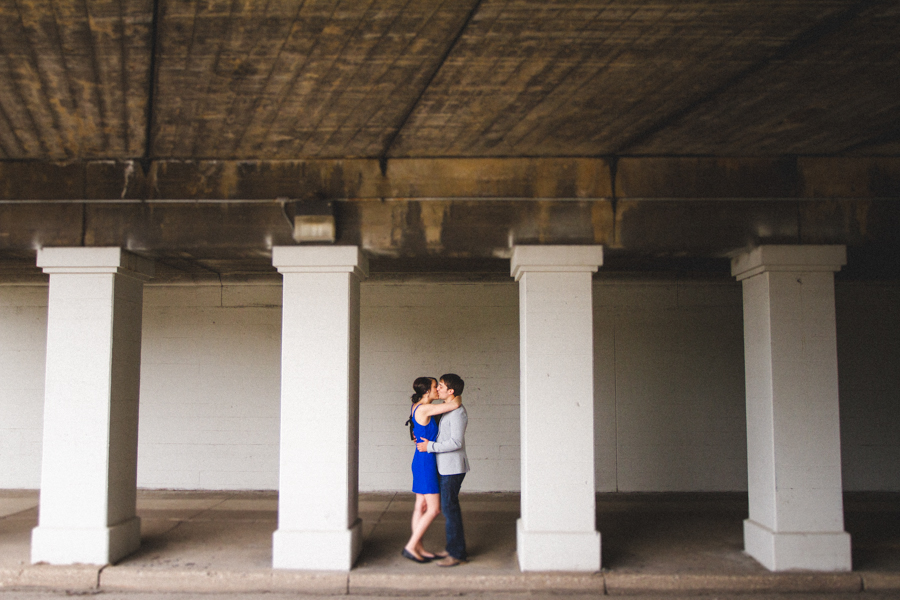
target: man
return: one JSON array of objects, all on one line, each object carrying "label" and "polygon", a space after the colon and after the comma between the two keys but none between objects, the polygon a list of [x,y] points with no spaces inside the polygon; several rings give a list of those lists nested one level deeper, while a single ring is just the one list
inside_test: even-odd
[{"label": "man", "polygon": [[[445,516],[447,556],[435,563],[442,567],[450,567],[458,565],[467,560],[462,518],[458,497],[462,482],[466,473],[470,470],[466,453],[464,436],[467,425],[467,415],[465,407],[461,404],[458,408],[443,415],[440,421],[437,439],[433,441],[423,440],[416,445],[419,451],[435,453],[440,482],[441,510]],[[460,402],[464,387],[464,381],[457,374],[446,374],[441,376],[437,390],[439,399],[446,402],[459,398]]]}]

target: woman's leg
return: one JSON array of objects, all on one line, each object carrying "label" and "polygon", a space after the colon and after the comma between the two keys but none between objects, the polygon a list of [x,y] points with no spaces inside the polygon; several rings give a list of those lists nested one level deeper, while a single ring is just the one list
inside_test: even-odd
[{"label": "woman's leg", "polygon": [[[417,494],[416,501],[416,509],[414,509],[413,526],[412,534],[405,547],[407,551],[420,558],[423,549],[421,541],[425,533],[432,522],[440,512],[440,494],[431,494],[421,495]],[[420,513],[420,505],[425,509]]]},{"label": "woman's leg", "polygon": [[405,546],[406,549],[410,551],[419,558],[422,557],[416,551],[414,547],[416,543],[415,536],[416,532],[419,528],[419,524],[427,508],[425,497],[423,494],[416,494],[414,507],[411,519],[411,537]]},{"label": "woman's leg", "polygon": [[416,494],[415,504],[411,519],[411,533],[416,530],[418,521],[421,519],[426,509],[425,497],[421,494]]},{"label": "woman's leg", "polygon": [[[424,524],[423,535],[433,521],[440,512],[440,500],[438,499],[436,507],[432,507],[433,514],[428,516],[429,505],[427,500],[428,496],[423,496],[422,509],[421,513],[419,515],[419,520],[428,519],[427,523]],[[416,552],[421,556],[427,559],[433,559],[437,557],[434,553],[425,550],[421,538],[420,538],[416,547]]]}]

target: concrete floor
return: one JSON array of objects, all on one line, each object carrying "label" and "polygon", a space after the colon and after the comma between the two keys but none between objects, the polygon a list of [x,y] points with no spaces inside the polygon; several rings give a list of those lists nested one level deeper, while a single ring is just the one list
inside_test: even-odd
[{"label": "concrete floor", "polygon": [[[747,514],[746,494],[599,494],[597,520],[603,546],[603,570],[599,573],[520,573],[515,557],[515,527],[519,506],[518,493],[466,494],[461,499],[471,562],[452,569],[416,564],[399,556],[408,534],[413,495],[407,493],[361,494],[360,505],[364,539],[363,550],[355,568],[349,573],[282,571],[271,570],[271,538],[277,524],[277,494],[273,492],[210,492],[140,491],[137,511],[142,520],[143,548],[112,567],[29,565],[30,531],[37,523],[38,494],[34,491],[0,491],[0,588],[46,588],[74,590],[204,592],[266,591],[300,591],[323,594],[355,594],[382,593],[561,591],[590,593],[741,592],[836,592],[883,591],[900,593],[900,494],[848,494],[845,500],[846,526],[853,539],[854,572],[839,574],[801,572],[772,574],[742,552],[742,521]],[[440,518],[427,533],[426,547],[440,549],[443,541],[443,522]]]}]

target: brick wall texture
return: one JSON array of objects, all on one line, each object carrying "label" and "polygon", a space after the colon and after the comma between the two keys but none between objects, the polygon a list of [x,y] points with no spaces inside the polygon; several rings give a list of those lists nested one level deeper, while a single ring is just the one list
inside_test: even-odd
[{"label": "brick wall texture", "polygon": [[[746,441],[744,407],[743,327],[739,282],[599,281],[594,284],[594,379],[596,488],[600,491],[746,491]],[[138,485],[145,488],[210,489],[276,489],[278,484],[281,287],[277,285],[148,285],[144,297]],[[472,470],[465,483],[467,491],[513,491],[519,489],[519,390],[518,289],[515,283],[424,283],[372,281],[361,284],[360,491],[409,491],[412,448],[405,426],[414,377],[455,371],[466,380],[464,399],[469,415],[467,444]],[[900,285],[839,283],[836,291],[844,485],[847,490],[900,490],[900,474],[893,466],[900,462],[900,318],[896,315]],[[39,488],[40,481],[44,357],[47,287],[0,285],[0,488]]]}]

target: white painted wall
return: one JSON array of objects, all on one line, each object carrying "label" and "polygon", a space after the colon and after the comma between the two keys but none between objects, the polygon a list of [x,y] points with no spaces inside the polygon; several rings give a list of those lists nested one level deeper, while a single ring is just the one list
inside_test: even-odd
[{"label": "white painted wall", "polygon": [[[744,408],[741,295],[738,282],[599,281],[594,284],[596,447],[597,488],[602,491],[746,490],[746,443]],[[274,489],[278,484],[281,285],[150,285],[145,287],[138,485],[151,488],[218,489]],[[360,488],[364,491],[409,489],[412,450],[404,426],[415,376],[455,371],[467,380],[464,398],[470,417],[467,445],[473,468],[464,485],[468,491],[519,489],[518,330],[518,289],[511,279],[508,283],[451,283],[363,282],[361,295]],[[837,297],[844,487],[848,490],[900,490],[900,353],[900,285],[838,283]],[[39,484],[47,287],[0,285],[0,488],[37,488]]]},{"label": "white painted wall", "polygon": [[44,383],[47,331],[48,286],[16,286],[0,285],[0,488],[19,489],[39,489],[42,452]]},{"label": "white painted wall", "polygon": [[595,284],[595,369],[598,409],[597,479],[599,491],[724,491],[747,489],[744,387],[742,302],[740,286],[732,283],[704,283],[618,282]]},{"label": "white painted wall", "polygon": [[835,294],[838,352],[843,486],[845,490],[886,491],[900,491],[900,363],[900,285],[847,283],[837,285]]},{"label": "white painted wall", "polygon": [[145,285],[138,463],[138,486],[151,488],[212,489],[276,489],[278,484],[281,311],[281,285],[239,285],[161,286]]},{"label": "white painted wall", "polygon": [[469,418],[465,441],[471,468],[464,485],[468,491],[511,490],[519,488],[518,331],[518,298],[516,285],[512,282],[499,284],[437,284],[369,283],[362,287],[361,330],[360,451],[360,490],[410,490],[412,482],[410,467],[414,451],[403,423],[408,417],[413,380],[419,376],[440,377],[443,373],[456,372],[466,381],[463,399]]}]

